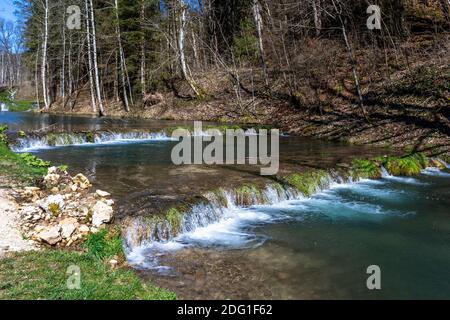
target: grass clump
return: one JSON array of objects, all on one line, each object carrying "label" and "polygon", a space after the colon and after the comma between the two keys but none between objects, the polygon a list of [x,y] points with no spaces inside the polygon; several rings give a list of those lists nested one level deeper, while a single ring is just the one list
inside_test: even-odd
[{"label": "grass clump", "polygon": [[321,187],[324,185],[324,180],[328,174],[322,170],[315,170],[303,173],[297,173],[289,175],[283,178],[284,182],[294,187],[300,192],[306,196],[310,196],[314,193]]},{"label": "grass clump", "polygon": [[124,257],[122,242],[119,229],[110,228],[112,229],[102,229],[96,233],[93,233],[89,235],[83,245],[86,250],[88,255],[94,257],[98,259],[106,259],[114,257],[112,256]]},{"label": "grass clump", "polygon": [[39,168],[47,168],[50,166],[50,162],[46,161],[43,160],[29,153],[23,153],[18,155],[24,160],[26,164],[32,167]]},{"label": "grass clump", "polygon": [[33,156],[22,156],[11,151],[8,146],[5,134],[7,127],[2,125],[0,128],[0,175],[8,177],[21,184],[30,184],[44,175],[47,171],[48,163]]},{"label": "grass clump", "polygon": [[[41,251],[14,254],[0,260],[0,299],[42,300],[172,300],[176,298],[175,294],[142,282],[133,271],[121,268],[113,269],[103,261],[89,254],[74,252],[68,252],[60,250],[45,250]],[[80,271],[80,289],[69,289],[66,283],[72,274],[67,272],[70,266],[77,266]]]}]

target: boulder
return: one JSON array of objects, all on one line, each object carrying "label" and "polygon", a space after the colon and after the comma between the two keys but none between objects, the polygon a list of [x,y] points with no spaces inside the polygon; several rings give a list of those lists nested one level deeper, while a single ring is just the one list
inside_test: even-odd
[{"label": "boulder", "polygon": [[111,194],[105,191],[99,190],[98,191],[97,189],[96,194],[99,196],[103,198],[109,197]]},{"label": "boulder", "polygon": [[31,217],[36,215],[40,215],[42,211],[41,210],[39,207],[33,206],[29,205],[31,206],[26,206],[21,209],[20,212],[23,218],[24,217]]},{"label": "boulder", "polygon": [[55,245],[60,242],[62,238],[60,234],[60,229],[61,229],[59,225],[55,226],[53,226],[45,228],[44,230],[40,232],[37,236],[39,240],[46,243],[50,245]]},{"label": "boulder", "polygon": [[70,239],[73,233],[74,233],[78,226],[79,225],[76,219],[72,218],[67,218],[63,220],[59,222],[59,224],[61,228],[61,236],[65,239]]},{"label": "boulder", "polygon": [[93,226],[98,228],[99,227],[104,224],[110,223],[113,217],[113,211],[112,207],[101,201],[97,201],[93,208],[92,222]]},{"label": "boulder", "polygon": [[79,232],[84,233],[89,233],[90,229],[87,225],[81,225],[79,228]]},{"label": "boulder", "polygon": [[55,214],[64,209],[65,203],[64,198],[62,195],[58,194],[56,195],[51,195],[40,202],[40,206],[47,212],[52,212],[50,213]]},{"label": "boulder", "polygon": [[72,177],[72,182],[82,189],[86,189],[90,187],[92,187],[91,186],[90,182],[87,177],[80,173],[81,174],[77,174],[73,179]]}]

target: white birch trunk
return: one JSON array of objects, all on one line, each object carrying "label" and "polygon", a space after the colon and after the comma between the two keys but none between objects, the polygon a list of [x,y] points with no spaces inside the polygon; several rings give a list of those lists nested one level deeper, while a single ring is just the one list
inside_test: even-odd
[{"label": "white birch trunk", "polygon": [[96,91],[99,110],[100,116],[106,115],[105,114],[102,97],[101,94],[101,90],[99,73],[97,57],[97,50],[96,35],[95,20],[94,9],[92,1],[93,0],[89,0],[90,8],[91,25],[92,35],[93,58],[94,73],[95,79],[95,87]]},{"label": "white birch trunk", "polygon": [[199,96],[201,95],[196,85],[193,80],[188,73],[184,47],[185,41],[186,18],[186,14],[187,8],[183,0],[180,0],[180,22],[178,40],[178,44],[180,64],[181,69],[183,78],[186,80],[196,95]]},{"label": "white birch trunk", "polygon": [[49,11],[48,0],[44,0],[44,29],[42,49],[42,54],[41,73],[41,77],[43,93],[44,104],[45,110],[49,110],[49,100],[47,86],[46,76],[47,58],[48,35],[48,25]]},{"label": "white birch trunk", "polygon": [[89,75],[89,79],[91,98],[91,104],[93,112],[95,113],[97,112],[95,94],[94,87],[93,66],[92,57],[91,38],[89,11],[89,7],[88,0],[85,0],[86,20],[86,29],[88,48],[88,61]]},{"label": "white birch trunk", "polygon": [[260,11],[260,5],[258,1],[259,0],[253,0],[252,10],[255,23],[257,31],[258,43],[259,50],[261,63],[263,71],[264,79],[266,86],[270,85],[269,84],[268,79],[267,68],[265,60],[265,55],[263,41],[263,37],[262,33],[263,25],[262,17]]}]

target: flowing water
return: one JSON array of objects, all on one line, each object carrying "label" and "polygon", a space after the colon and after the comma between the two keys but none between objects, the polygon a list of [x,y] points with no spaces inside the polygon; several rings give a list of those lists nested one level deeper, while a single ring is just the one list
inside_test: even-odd
[{"label": "flowing water", "polygon": [[[152,235],[135,243],[129,239],[125,239],[129,261],[143,278],[149,279],[156,284],[177,291],[179,298],[267,298],[271,299],[352,298],[450,298],[450,170],[425,169],[420,176],[412,178],[390,176],[385,172],[382,179],[352,182],[337,176],[329,177],[321,190],[310,198],[301,197],[292,190],[278,190],[268,188],[263,192],[264,200],[261,204],[243,208],[231,192],[223,192],[228,206],[212,201],[195,205],[182,221],[180,233],[169,236],[161,224],[157,229],[161,232],[155,236],[154,229],[150,230]],[[116,133],[99,137],[92,144],[75,137],[50,147],[44,140],[34,144],[24,141],[20,147],[56,164],[68,164],[73,173],[84,172],[98,187],[113,192],[122,216],[144,216],[162,202],[176,202],[188,196],[221,187],[226,189],[249,181],[264,184],[268,180],[257,175],[258,170],[248,166],[174,166],[170,159],[170,152],[176,142],[159,133],[163,127],[180,125],[175,122],[149,121],[128,122],[121,120],[67,117],[57,117],[42,123],[41,116],[35,118],[27,114],[12,114],[8,119],[18,117],[12,123],[20,128],[20,123],[34,130],[57,123],[66,130],[70,128],[97,130],[137,129],[147,133],[133,136]],[[386,150],[348,146],[341,144],[290,137],[282,137],[280,143],[281,172],[287,172],[312,168],[331,168],[356,156],[382,155]],[[366,288],[367,268],[374,264],[381,268],[381,290],[370,291]],[[131,238],[139,225],[129,224],[127,228]],[[156,237],[164,241],[150,241]]]}]

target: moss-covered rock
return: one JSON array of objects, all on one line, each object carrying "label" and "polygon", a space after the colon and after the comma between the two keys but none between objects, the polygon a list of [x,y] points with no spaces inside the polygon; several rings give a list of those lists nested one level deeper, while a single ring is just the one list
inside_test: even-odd
[{"label": "moss-covered rock", "polygon": [[422,155],[414,154],[415,155],[410,155],[402,157],[389,157],[381,158],[380,160],[382,164],[386,169],[389,173],[395,176],[411,176],[420,174],[421,170],[427,166],[428,162]]},{"label": "moss-covered rock", "polygon": [[261,204],[265,203],[265,200],[262,192],[257,186],[249,184],[245,184],[247,185],[244,185],[234,189],[233,192],[235,199],[235,201],[236,205],[243,206],[248,206],[257,204]]},{"label": "moss-covered rock", "polygon": [[317,191],[317,190],[326,186],[327,182],[328,173],[323,170],[315,170],[302,173],[294,173],[282,178],[284,182],[293,187],[301,193],[306,196],[310,196]]},{"label": "moss-covered rock", "polygon": [[351,176],[355,179],[359,178],[372,179],[376,179],[381,178],[381,171],[380,164],[373,160],[359,159],[354,159],[352,162],[351,172]]}]

